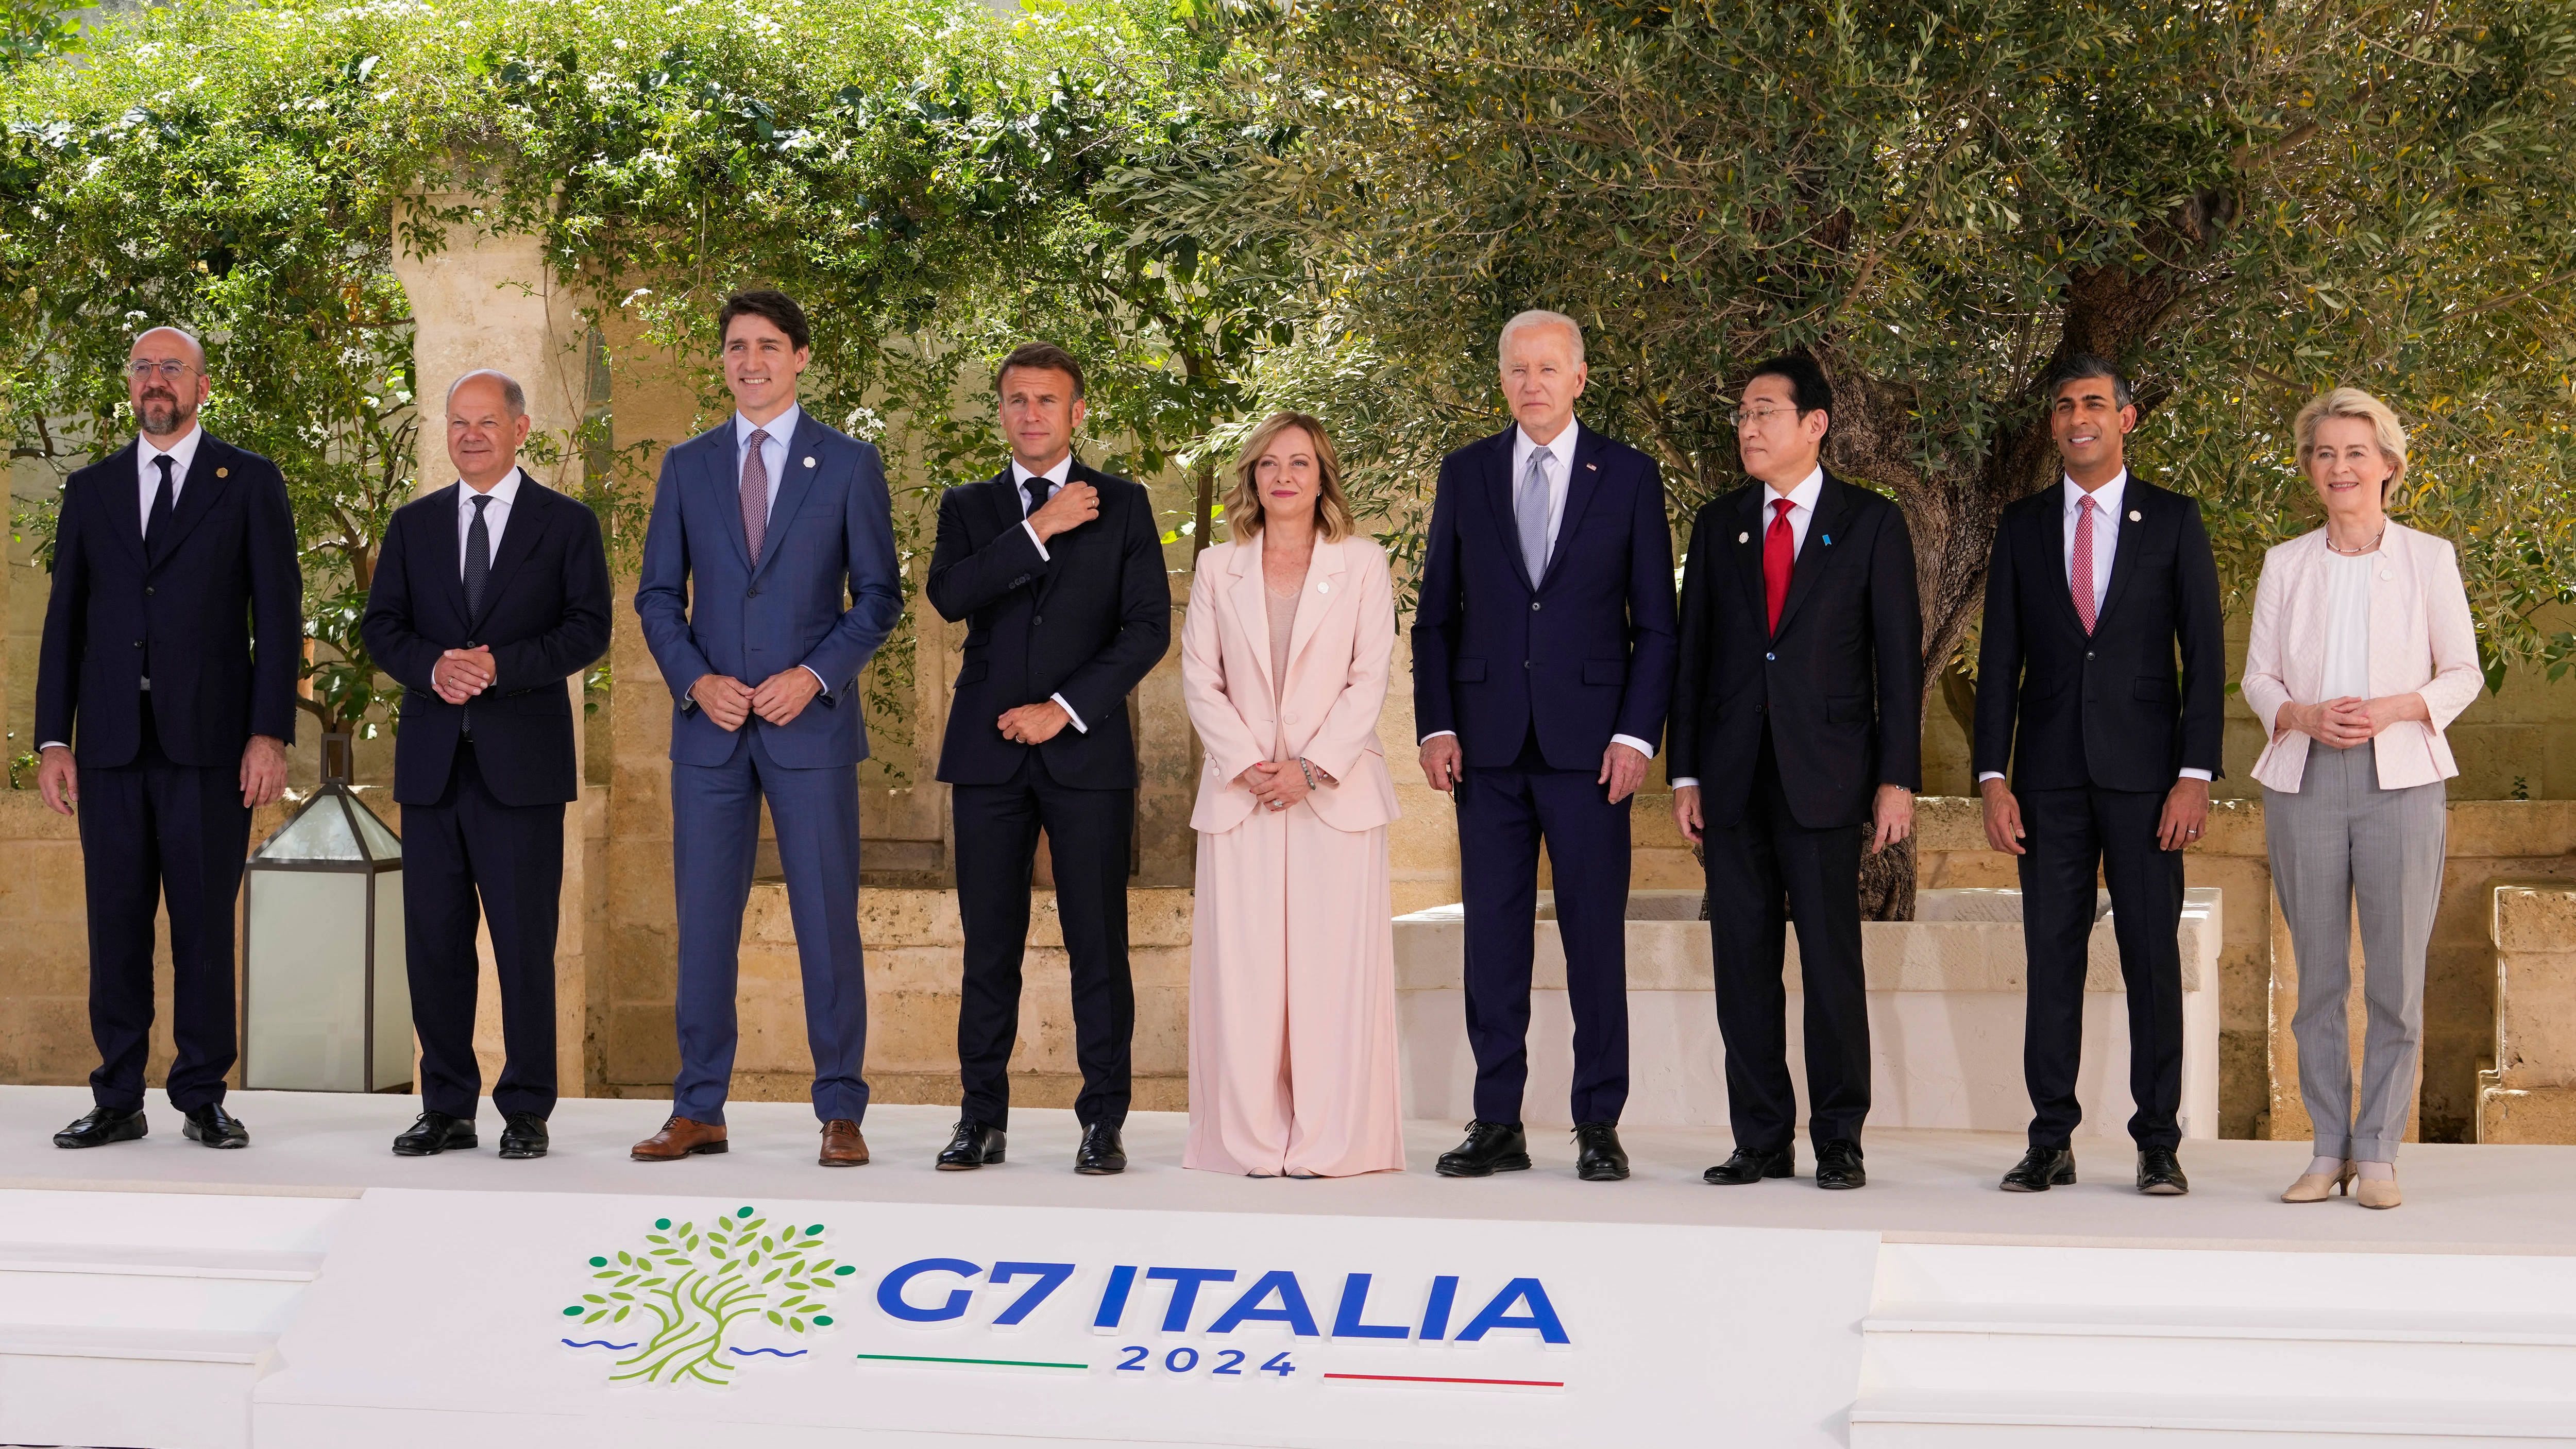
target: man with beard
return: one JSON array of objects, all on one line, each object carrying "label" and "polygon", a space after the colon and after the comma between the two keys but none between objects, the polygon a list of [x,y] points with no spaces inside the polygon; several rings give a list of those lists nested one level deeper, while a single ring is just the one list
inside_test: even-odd
[{"label": "man with beard", "polygon": [[225,1078],[235,1060],[234,908],[254,808],[281,795],[294,728],[302,624],[296,541],[283,480],[274,464],[205,433],[196,417],[210,390],[204,349],[190,333],[163,326],[140,335],[128,355],[128,395],[142,436],[67,480],[56,527],[51,591],[42,636],[35,721],[41,795],[52,810],[77,817],[83,849],[91,975],[90,1017],[102,1063],[90,1077],[96,1108],[53,1138],[59,1148],[87,1148],[144,1137],[144,1073],[152,1023],[155,910],[166,905],[172,926],[174,1059],[165,1086],[188,1139],[216,1149],[248,1146],[248,1130],[224,1109]]}]

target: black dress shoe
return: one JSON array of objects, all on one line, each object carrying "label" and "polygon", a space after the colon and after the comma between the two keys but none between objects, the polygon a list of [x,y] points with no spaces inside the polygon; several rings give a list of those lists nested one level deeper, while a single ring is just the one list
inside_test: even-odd
[{"label": "black dress shoe", "polygon": [[2188,1181],[2179,1163],[2176,1149],[2168,1147],[2146,1147],[2139,1151],[2136,1175],[2136,1187],[2139,1192],[2150,1195],[2186,1195],[2189,1189]]},{"label": "black dress shoe", "polygon": [[1459,1147],[1441,1156],[1436,1163],[1436,1174],[1445,1177],[1485,1177],[1501,1171],[1528,1170],[1531,1164],[1522,1127],[1517,1123],[1498,1123],[1475,1120],[1468,1125],[1466,1138]]},{"label": "black dress shoe", "polygon": [[1706,1170],[1702,1180],[1713,1185],[1744,1185],[1768,1178],[1789,1178],[1794,1176],[1794,1145],[1774,1150],[1766,1150],[1738,1147],[1726,1162]]},{"label": "black dress shoe", "polygon": [[1584,1181],[1624,1181],[1630,1174],[1628,1157],[1621,1145],[1613,1122],[1578,1123],[1574,1133],[1579,1146],[1577,1176]]},{"label": "black dress shoe", "polygon": [[1094,1123],[1087,1128],[1076,1154],[1074,1170],[1081,1175],[1112,1175],[1122,1173],[1127,1165],[1119,1128],[1105,1123]]},{"label": "black dress shoe", "polygon": [[2014,1168],[2003,1177],[1999,1187],[2006,1192],[2044,1192],[2055,1186],[2074,1185],[2077,1181],[2075,1161],[2070,1149],[2049,1149],[2032,1147]]},{"label": "black dress shoe", "polygon": [[505,1127],[501,1136],[498,1155],[501,1159],[518,1160],[541,1158],[547,1155],[551,1143],[546,1120],[532,1113],[511,1113],[505,1115]]},{"label": "black dress shoe", "polygon": [[950,1144],[938,1154],[935,1166],[940,1171],[971,1170],[988,1164],[997,1165],[1004,1161],[1006,1134],[1002,1128],[982,1125],[971,1120],[961,1120],[955,1126]]},{"label": "black dress shoe", "polygon": [[394,1139],[392,1150],[396,1155],[409,1156],[436,1155],[448,1150],[473,1149],[479,1144],[473,1119],[424,1109],[411,1127]]},{"label": "black dress shoe", "polygon": [[143,1110],[124,1111],[100,1105],[53,1136],[53,1143],[59,1148],[74,1149],[87,1148],[140,1139],[147,1135],[148,1127]]},{"label": "black dress shoe", "polygon": [[220,1102],[213,1102],[187,1112],[183,1126],[183,1135],[189,1140],[198,1142],[207,1147],[224,1149],[245,1148],[251,1143],[246,1126],[228,1112]]},{"label": "black dress shoe", "polygon": [[1816,1147],[1815,1183],[1819,1189],[1836,1190],[1856,1189],[1866,1185],[1867,1177],[1859,1144],[1846,1140],[1830,1140]]}]

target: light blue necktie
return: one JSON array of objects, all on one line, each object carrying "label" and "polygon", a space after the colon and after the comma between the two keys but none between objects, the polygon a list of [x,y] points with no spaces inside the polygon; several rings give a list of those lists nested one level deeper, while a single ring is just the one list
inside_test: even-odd
[{"label": "light blue necktie", "polygon": [[1550,502],[1546,466],[1552,455],[1542,447],[1533,451],[1516,496],[1515,511],[1518,534],[1529,578],[1534,589],[1543,578],[1549,554],[1548,519]]}]

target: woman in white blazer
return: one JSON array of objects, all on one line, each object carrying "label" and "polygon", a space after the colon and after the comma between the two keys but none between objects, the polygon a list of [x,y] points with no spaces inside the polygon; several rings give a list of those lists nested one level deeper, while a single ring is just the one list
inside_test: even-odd
[{"label": "woman in white blazer", "polygon": [[1184,1166],[1253,1176],[1326,1177],[1402,1168],[1387,826],[1400,813],[1376,734],[1396,636],[1392,584],[1384,551],[1354,528],[1330,440],[1315,418],[1284,412],[1265,420],[1248,439],[1225,510],[1232,539],[1201,554],[1182,631],[1183,693],[1206,754],[1192,825],[1199,832],[1191,961],[1190,1116]]},{"label": "woman in white blazer", "polygon": [[[2406,436],[2393,411],[2368,393],[2341,387],[2312,400],[2296,417],[2298,456],[2327,511],[2325,527],[2269,550],[2258,584],[2242,692],[2269,736],[2252,774],[2264,789],[2269,860],[2297,960],[2300,993],[2293,1023],[2303,1098],[2315,1126],[2314,1160],[2282,1197],[2285,1202],[2322,1202],[2338,1186],[2370,1208],[2395,1208],[2402,1200],[2392,1167],[2417,1090],[2426,952],[2441,884],[2445,849],[2445,780],[2459,772],[2442,731],[2476,696],[2481,684],[2472,619],[2452,543],[2388,521],[2384,500],[2406,471]],[[2363,949],[2367,1028],[2357,1112],[2347,1027],[2350,923],[2357,906]]]}]

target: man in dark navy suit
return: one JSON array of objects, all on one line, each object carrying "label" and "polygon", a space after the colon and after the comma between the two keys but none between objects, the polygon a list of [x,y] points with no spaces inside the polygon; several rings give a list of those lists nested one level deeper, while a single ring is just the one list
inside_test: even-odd
[{"label": "man in dark navy suit", "polygon": [[1443,459],[1412,636],[1416,709],[1425,778],[1457,802],[1466,913],[1465,990],[1469,1038],[1477,1065],[1475,1116],[1463,1145],[1438,1160],[1441,1176],[1482,1176],[1531,1166],[1522,1125],[1538,856],[1543,842],[1550,860],[1574,1026],[1573,1113],[1583,1180],[1622,1180],[1629,1169],[1615,1129],[1629,1086],[1623,939],[1633,798],[1663,730],[1675,664],[1675,610],[1670,536],[1658,467],[1645,455],[1577,425],[1573,413],[1587,376],[1581,327],[1563,314],[1532,310],[1512,318],[1500,335],[1501,386],[1518,424]]},{"label": "man in dark navy suit", "polygon": [[2108,889],[2126,993],[2137,1190],[2156,1196],[2189,1191],[2178,1157],[2183,1044],[2178,926],[2185,890],[2181,851],[2201,836],[2221,759],[2225,657],[2215,559],[2197,502],[2131,475],[2124,461],[2124,439],[2139,420],[2129,382],[2109,359],[2078,353],[2062,359],[2051,377],[2049,423],[2063,463],[2062,483],[2004,509],[1992,548],[1981,638],[1974,757],[1990,846],[2018,858],[2028,972],[2024,1070],[2034,1109],[2025,1156],[2000,1182],[2004,1191],[2037,1192],[2076,1181],[2070,1135],[2082,1116],[2077,1094],[2088,943],[2096,916],[2097,878]]},{"label": "man in dark navy suit", "polygon": [[855,680],[898,621],[903,607],[887,486],[878,450],[801,412],[796,386],[812,355],[804,311],[784,293],[765,289],[734,294],[718,312],[725,381],[738,407],[724,423],[666,453],[647,533],[635,609],[674,704],[670,753],[679,941],[677,1031],[681,1061],[670,1119],[630,1155],[656,1163],[727,1150],[724,1110],[738,1036],[735,1002],[741,922],[751,886],[762,804],[774,823],[800,961],[822,1166],[866,1164],[864,1057],[867,1011],[857,909],[860,839],[856,768],[869,752]]},{"label": "man in dark navy suit", "polygon": [[1787,922],[1794,915],[1804,991],[1804,1059],[1818,1187],[1849,1190],[1866,1184],[1860,1140],[1872,1086],[1858,882],[1864,824],[1874,851],[1908,837],[1919,778],[1922,638],[1914,556],[1904,516],[1890,500],[1829,475],[1819,461],[1833,402],[1828,381],[1814,359],[1796,353],[1761,363],[1744,384],[1735,418],[1741,462],[1755,482],[1703,506],[1692,528],[1681,606],[1681,654],[1667,756],[1677,825],[1705,854],[1714,972],[1735,1152],[1703,1178],[1720,1186],[1794,1176],[1795,1093],[1786,1060],[1784,964]]},{"label": "man in dark navy suit", "polygon": [[1005,1160],[1010,1051],[1016,1038],[1037,834],[1046,833],[1068,962],[1081,1088],[1074,1110],[1085,1131],[1073,1165],[1084,1176],[1123,1172],[1134,1011],[1125,898],[1139,767],[1125,701],[1169,647],[1171,599],[1151,501],[1143,486],[1081,464],[1072,446],[1086,413],[1080,363],[1054,344],[1028,343],[1009,353],[996,373],[997,410],[1012,458],[999,475],[943,494],[926,595],[943,619],[970,623],[936,776],[952,787],[960,907],[966,938],[958,1031],[962,1115],[936,1166],[955,1172]]},{"label": "man in dark navy suit", "polygon": [[196,416],[210,391],[205,353],[193,335],[166,326],[141,334],[128,357],[129,399],[142,436],[66,482],[55,537],[52,585],[42,638],[35,723],[42,797],[59,814],[79,813],[91,959],[90,1024],[103,1061],[90,1079],[97,1108],[54,1137],[58,1147],[83,1148],[144,1137],[144,1072],[153,1015],[154,911],[165,904],[172,923],[174,1057],[166,1087],[189,1139],[217,1149],[248,1146],[247,1129],[224,1108],[225,1078],[235,1061],[234,912],[253,810],[283,792],[302,636],[300,571],[285,485],[274,464],[206,434]]},{"label": "man in dark navy suit", "polygon": [[404,686],[396,753],[395,799],[404,806],[404,919],[412,1012],[421,1049],[421,1116],[392,1146],[397,1155],[421,1156],[476,1146],[475,1107],[482,1086],[473,1040],[478,974],[477,916],[488,920],[501,1002],[505,1063],[491,1095],[505,1122],[498,1155],[512,1160],[544,1157],[550,1142],[546,1123],[557,1097],[554,981],[565,806],[579,795],[575,718],[566,682],[607,651],[611,589],[599,525],[586,505],[535,482],[517,463],[531,425],[521,384],[496,370],[470,371],[450,385],[445,407],[447,450],[460,479],[395,512],[380,549],[361,634],[377,666]]}]

